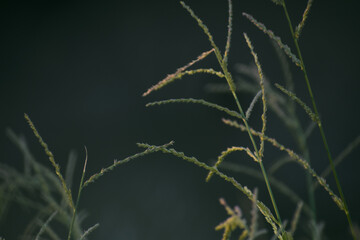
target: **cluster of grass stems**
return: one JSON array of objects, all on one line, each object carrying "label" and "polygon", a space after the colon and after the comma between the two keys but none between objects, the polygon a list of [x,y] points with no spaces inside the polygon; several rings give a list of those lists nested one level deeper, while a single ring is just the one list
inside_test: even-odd
[{"label": "cluster of grass stems", "polygon": [[[347,219],[352,238],[358,238],[335,167],[355,148],[360,144],[360,137],[356,138],[337,158],[333,159],[318,110],[298,41],[314,0],[309,0],[300,22],[294,29],[284,0],[271,0],[283,9],[296,50],[294,54],[289,46],[283,43],[280,37],[248,13],[243,13],[244,16],[271,39],[277,52],[286,82],[285,86],[276,83],[274,88],[264,74],[258,57],[249,36],[243,32],[244,39],[254,60],[254,65],[237,64],[238,72],[250,78],[250,82],[240,78],[236,82],[228,67],[228,58],[230,51],[232,31],[232,1],[228,0],[229,11],[227,39],[225,49],[222,54],[208,28],[189,6],[182,2],[181,4],[195,20],[208,38],[211,49],[202,53],[195,59],[147,90],[142,96],[146,96],[185,76],[205,73],[227,80],[220,84],[208,84],[207,89],[211,91],[225,91],[230,92],[237,106],[236,111],[202,99],[185,98],[164,100],[148,103],[147,107],[173,103],[193,103],[209,107],[222,112],[231,118],[223,118],[222,122],[247,134],[252,146],[232,146],[222,152],[213,166],[207,164],[172,148],[173,142],[158,146],[142,143],[137,145],[145,150],[119,161],[117,160],[86,179],[87,150],[76,200],[71,192],[73,171],[75,159],[73,155],[70,156],[65,178],[62,174],[54,156],[26,113],[25,118],[49,159],[54,171],[52,171],[38,163],[31,154],[24,139],[9,130],[8,135],[23,153],[25,161],[25,173],[20,173],[8,166],[1,165],[1,178],[10,183],[7,188],[2,188],[5,197],[2,201],[0,213],[6,211],[6,203],[12,199],[39,212],[24,233],[24,239],[40,239],[44,233],[51,239],[62,239],[50,225],[54,222],[59,222],[67,231],[67,239],[86,239],[89,234],[99,226],[97,223],[84,232],[81,227],[82,215],[78,209],[82,191],[88,186],[106,173],[120,165],[139,157],[156,152],[173,155],[196,165],[208,171],[207,182],[215,175],[230,183],[252,202],[251,220],[249,225],[238,206],[231,208],[224,199],[219,199],[229,217],[214,229],[223,231],[223,240],[230,239],[231,234],[239,228],[241,232],[239,239],[255,239],[267,233],[267,229],[258,229],[259,213],[262,215],[273,231],[273,238],[284,240],[294,239],[295,232],[302,212],[307,218],[311,227],[307,237],[311,239],[321,239],[322,226],[318,221],[314,191],[319,187],[323,188],[330,196],[338,208],[342,210]],[[291,189],[273,176],[276,171],[288,162],[296,162],[305,170],[308,193],[308,200],[304,201]],[[297,146],[299,154],[272,138],[266,135],[268,108],[276,113],[284,125],[292,134]],[[320,133],[329,162],[329,167],[319,174],[310,166],[310,158],[307,139],[316,126]],[[258,189],[251,190],[223,172],[221,169],[239,172],[264,181],[273,206],[269,207],[258,199]],[[294,86],[287,57],[302,71],[311,102],[313,107],[308,106],[294,94]],[[289,225],[281,216],[273,190],[274,187],[297,205]],[[275,162],[271,167],[265,169],[264,162],[265,141],[285,153],[284,157]],[[225,158],[230,154],[238,151],[246,153],[258,166],[258,170],[244,165],[224,162]],[[261,128],[258,132],[250,126],[250,118],[253,108],[259,100],[262,104]],[[191,70],[187,69],[212,54],[216,57],[220,70],[202,68]],[[296,114],[295,108],[298,104],[309,117],[312,123],[304,130]],[[244,109],[238,98],[239,91],[253,94],[254,98],[248,108]],[[331,173],[335,179],[337,192],[326,183],[325,178]],[[42,191],[41,201],[32,198],[30,193]]]}]

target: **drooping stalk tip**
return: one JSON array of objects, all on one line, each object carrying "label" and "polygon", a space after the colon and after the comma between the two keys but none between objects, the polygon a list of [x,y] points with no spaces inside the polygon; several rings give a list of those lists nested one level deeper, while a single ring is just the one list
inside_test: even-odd
[{"label": "drooping stalk tip", "polygon": [[258,28],[266,34],[278,44],[278,45],[285,53],[291,60],[294,63],[299,67],[301,68],[303,67],[300,60],[291,50],[290,47],[282,42],[281,38],[274,34],[274,32],[268,29],[267,28],[264,24],[256,20],[253,16],[249,14],[244,12],[242,15],[248,19],[251,22]]},{"label": "drooping stalk tip", "polygon": [[28,123],[28,124],[32,130],[35,136],[38,140],[40,144],[43,148],[51,163],[55,170],[55,172],[59,179],[65,192],[67,197],[68,203],[72,210],[74,210],[75,209],[72,196],[71,191],[66,184],[64,178],[61,173],[60,168],[60,167],[56,162],[53,154],[48,147],[48,146],[43,139],[36,128],[34,124],[26,113],[24,113],[24,117]]}]

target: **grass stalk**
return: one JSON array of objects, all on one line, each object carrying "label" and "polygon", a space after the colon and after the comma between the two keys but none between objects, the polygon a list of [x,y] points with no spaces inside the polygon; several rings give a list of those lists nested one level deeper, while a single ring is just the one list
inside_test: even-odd
[{"label": "grass stalk", "polygon": [[44,149],[45,152],[54,168],[55,172],[59,179],[62,185],[62,187],[67,197],[67,200],[71,209],[73,210],[74,209],[74,205],[72,197],[71,191],[66,184],[65,180],[62,175],[60,171],[60,167],[56,162],[53,154],[50,150],[48,146],[42,138],[35,126],[28,115],[24,113],[24,117],[28,123],[28,124],[32,130],[35,136],[38,140],[40,144]]},{"label": "grass stalk", "polygon": [[[274,208],[277,219],[281,226],[282,222],[281,219],[277,206],[271,187],[266,171],[264,167],[261,159],[258,159],[259,164],[264,178],[269,195],[271,199],[272,204]],[[244,113],[240,104],[237,97],[236,93],[232,91],[233,96],[238,107],[239,111],[243,118],[242,119],[246,128],[250,139],[254,148],[255,154],[256,152],[256,157],[260,158],[259,157],[259,151],[256,144],[252,133],[251,132],[250,128],[246,119]]]},{"label": "grass stalk", "polygon": [[[183,2],[180,2],[181,4],[190,14],[197,22],[200,27],[208,37],[210,43],[214,50],[215,55],[224,74],[224,76],[229,86],[229,88],[233,96],[240,114],[246,127],[249,136],[253,146],[263,175],[272,204],[274,208],[277,219],[280,225],[282,225],[281,217],[280,216],[274,196],[272,192],[270,184],[267,175],[266,171],[262,163],[261,154],[255,142],[251,132],[243,110],[239,101],[236,94],[236,86],[232,77],[232,76],[227,67],[227,57],[223,58],[218,47],[217,47],[209,30],[199,17],[194,13],[192,9]],[[228,36],[228,42],[230,42],[230,34]],[[280,231],[284,231],[282,227]],[[227,50],[230,47],[226,47]],[[231,27],[231,24],[228,26]],[[230,33],[232,32],[229,30]]]},{"label": "grass stalk", "polygon": [[311,100],[314,112],[318,119],[318,125],[324,146],[325,150],[326,150],[332,172],[341,198],[344,204],[345,211],[346,215],[352,235],[354,240],[356,240],[355,230],[354,230],[350,214],[342,189],[336,170],[327,141],[325,134],[319,115],[317,107],[310,83],[301,52],[296,35],[295,34],[290,17],[288,13],[285,2],[284,0],[282,4],[287,21],[289,25],[290,30],[296,49],[299,59],[301,63],[301,67],[303,72],[307,87]]},{"label": "grass stalk", "polygon": [[[278,222],[282,225],[280,214],[277,207],[276,201],[272,192],[271,186],[265,169],[259,155],[260,153],[256,144],[254,140],[254,138],[252,134],[244,113],[235,91],[230,87],[231,92],[233,96],[239,111],[242,117],[242,119],[246,128],[250,139],[254,148],[255,154],[256,152],[256,157],[259,158],[258,160],[266,185],[276,215]],[[230,77],[232,82],[233,81],[229,72],[226,65],[224,64],[218,59],[221,66],[223,64],[222,69],[224,72],[225,78]],[[227,79],[228,83],[230,79],[229,80]]]},{"label": "grass stalk", "polygon": [[72,219],[70,225],[68,234],[68,238],[66,239],[70,240],[71,238],[72,231],[76,216],[78,207],[81,194],[82,191],[84,187],[84,180],[86,169],[87,161],[88,159],[87,148],[85,147],[86,156],[85,159],[83,170],[79,187],[78,195],[77,198],[74,210],[73,211]]}]

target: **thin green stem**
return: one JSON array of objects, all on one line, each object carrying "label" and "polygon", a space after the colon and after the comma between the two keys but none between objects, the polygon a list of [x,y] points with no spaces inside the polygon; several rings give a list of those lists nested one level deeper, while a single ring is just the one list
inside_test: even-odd
[{"label": "thin green stem", "polygon": [[318,125],[323,142],[329,161],[337,187],[338,190],[341,198],[344,204],[345,211],[347,218],[352,234],[354,240],[356,239],[356,237],[352,222],[346,201],[341,186],[333,161],[322,124],[319,115],[317,108],[317,107],[308,76],[304,63],[303,59],[298,42],[293,29],[291,20],[289,16],[285,2],[284,0],[283,3],[283,7],[289,26],[291,33],[298,55],[299,58],[301,62],[301,67],[304,74],[304,76],[309,94],[312,102],[314,112],[318,118],[319,120]]},{"label": "thin green stem", "polygon": [[86,170],[87,160],[87,150],[85,146],[85,148],[86,156],[84,164],[83,171],[80,183],[79,188],[78,194],[75,206],[72,217],[71,223],[69,228],[68,237],[67,239],[69,240],[71,239],[72,231],[76,216],[79,203],[82,190],[84,186],[84,179]]},{"label": "thin green stem", "polygon": [[[278,222],[282,225],[281,217],[280,216],[275,199],[273,194],[272,191],[270,183],[268,179],[266,171],[264,167],[261,159],[258,159],[259,164],[265,181],[273,207],[274,207],[275,213],[277,217]],[[235,92],[231,90],[232,94],[234,98],[240,113],[242,115],[244,123],[255,151],[257,156],[255,157],[260,158],[258,149],[252,134],[244,113],[240,103]],[[230,76],[231,76],[229,72],[228,71],[226,66],[222,66],[222,68],[224,72],[225,77]]]},{"label": "thin green stem", "polygon": [[[288,121],[283,121],[287,127],[292,135],[299,149],[307,162],[310,164],[310,156],[307,141],[306,133],[302,127],[298,117],[297,116],[295,108],[295,103],[292,99],[292,101],[288,101],[286,105],[285,105],[290,118],[292,119],[290,125]],[[315,190],[311,174],[308,172],[305,173],[305,178],[307,186],[308,197],[309,205],[311,209],[310,219],[316,224],[317,218],[316,208],[315,193],[314,195]],[[281,64],[282,65],[283,75],[286,82],[287,89],[289,90],[289,93],[294,91],[294,85],[289,65],[285,58],[285,54],[281,51],[279,47],[274,44],[278,56]],[[314,119],[316,119],[315,113],[314,115]],[[311,108],[309,112],[312,112]]]},{"label": "thin green stem", "polygon": [[262,173],[264,177],[265,182],[270,196],[276,214],[279,222],[282,227],[282,222],[280,216],[275,199],[273,194],[272,191],[265,168],[264,167],[262,161],[259,162],[259,163]]}]

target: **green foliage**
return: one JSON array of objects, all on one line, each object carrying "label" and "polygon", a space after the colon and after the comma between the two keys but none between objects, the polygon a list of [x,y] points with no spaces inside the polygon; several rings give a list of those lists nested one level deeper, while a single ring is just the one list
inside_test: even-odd
[{"label": "green foliage", "polygon": [[[310,230],[306,237],[313,239],[322,239],[323,224],[318,222],[316,209],[315,188],[321,186],[340,209],[345,213],[354,239],[358,236],[357,229],[352,224],[350,214],[335,168],[351,151],[360,145],[360,136],[355,139],[333,162],[311,88],[310,83],[298,43],[299,38],[309,14],[313,1],[309,0],[300,22],[294,32],[284,0],[271,0],[276,4],[282,6],[289,25],[296,49],[295,55],[288,45],[284,44],[280,38],[249,14],[242,14],[273,40],[285,78],[286,88],[277,83],[273,85],[266,77],[249,36],[244,32],[245,41],[255,62],[249,65],[237,64],[239,73],[250,78],[250,82],[241,78],[235,81],[228,68],[228,58],[230,51],[233,28],[233,8],[231,0],[227,0],[229,8],[226,44],[223,55],[220,50],[208,28],[189,6],[180,1],[184,9],[191,15],[208,38],[211,48],[193,60],[148,89],[142,96],[146,96],[185,76],[203,73],[213,75],[226,80],[223,84],[207,89],[224,89],[233,96],[237,109],[235,110],[201,99],[188,98],[170,99],[148,103],[146,107],[177,103],[194,103],[218,110],[228,117],[232,117],[241,121],[223,118],[223,123],[247,134],[251,143],[251,146],[231,146],[221,152],[212,166],[173,148],[174,141],[159,146],[146,143],[137,143],[138,147],[146,149],[121,160],[117,160],[86,179],[88,155],[86,147],[83,169],[76,199],[72,195],[72,182],[74,171],[74,161],[69,161],[65,176],[62,175],[61,169],[54,156],[27,114],[25,118],[50,161],[53,171],[42,165],[32,156],[24,139],[9,130],[8,136],[23,154],[25,165],[24,172],[20,172],[6,165],[0,164],[0,176],[4,183],[0,187],[1,196],[0,203],[0,217],[5,216],[9,204],[15,202],[38,212],[23,235],[32,239],[42,239],[44,235],[49,239],[64,239],[64,232],[67,232],[67,239],[86,239],[100,224],[95,224],[84,232],[81,226],[83,217],[79,209],[81,194],[86,187],[117,167],[134,159],[156,152],[174,156],[191,163],[207,171],[207,182],[215,175],[231,184],[249,200],[251,205],[249,225],[239,206],[232,208],[221,198],[220,203],[225,209],[228,217],[214,229],[223,231],[222,240],[227,240],[240,231],[238,239],[253,240],[268,233],[266,229],[259,229],[261,221],[265,221],[273,232],[271,237],[283,240],[296,239],[297,227],[305,222],[309,222]],[[277,170],[294,161],[305,170],[309,201],[305,201],[284,182],[273,176]],[[329,167],[319,174],[311,167],[307,139],[316,124],[319,128],[330,163]],[[267,127],[267,114],[268,108],[275,113],[292,135],[298,149],[298,153],[265,134]],[[251,190],[223,171],[227,170],[240,173],[264,182],[272,205],[271,209],[258,199],[258,189]],[[312,103],[312,109],[296,96],[294,84],[286,56],[302,70]],[[293,216],[287,228],[287,220],[282,220],[272,187],[296,205]],[[255,162],[258,168],[249,167],[241,164],[235,164],[224,160],[233,152],[245,152],[248,158]],[[262,101],[261,130],[257,131],[249,125],[250,116],[260,96]],[[201,68],[189,70],[193,65],[209,56],[214,52],[221,71],[217,71],[212,68]],[[315,124],[311,124],[308,129],[304,130],[296,113],[296,103],[301,106]],[[285,155],[274,162],[270,162],[265,157],[265,141]],[[237,96],[239,92],[252,93],[253,99],[245,113]],[[326,183],[325,177],[330,173],[331,168],[336,182],[339,195]],[[53,226],[60,223],[64,231],[59,233]],[[265,168],[263,161],[269,162],[269,166]]]},{"label": "green foliage", "polygon": [[[73,154],[70,155],[69,164],[64,178],[60,170],[60,166],[55,162],[55,158],[28,115],[25,114],[25,118],[40,144],[44,149],[45,153],[49,158],[51,164],[56,171],[52,171],[35,160],[27,146],[24,138],[18,136],[10,130],[8,130],[9,137],[20,150],[23,154],[26,168],[24,173],[19,172],[11,167],[1,164],[0,168],[3,174],[0,174],[0,178],[5,182],[0,186],[1,200],[0,216],[4,217],[9,204],[16,203],[24,206],[37,212],[32,220],[23,234],[23,239],[33,238],[42,239],[43,234],[49,239],[57,240],[64,239],[63,233],[68,232],[67,239],[84,239],[100,225],[97,223],[84,232],[81,227],[81,223],[84,218],[82,213],[78,210],[82,191],[85,187],[116,167],[131,160],[160,150],[173,144],[173,142],[157,147],[151,147],[142,152],[130,156],[120,161],[115,160],[113,164],[90,177],[85,182],[86,168],[88,156],[86,147],[85,149],[86,155],[75,205],[74,206],[70,188],[71,188],[74,169],[74,161]],[[63,229],[62,232],[58,232],[53,228],[52,223],[56,226],[60,223]]]},{"label": "green foliage", "polygon": [[[249,14],[243,13],[252,23],[270,37],[283,52],[277,51],[284,71],[284,75],[289,91],[279,84],[274,84],[278,89],[290,97],[290,101],[284,98],[270,86],[263,73],[260,62],[248,35],[244,33],[246,42],[254,59],[257,73],[255,75],[252,68],[247,68],[246,73],[256,80],[256,85],[249,84],[245,86],[244,82],[236,84],[227,67],[227,57],[230,47],[230,41],[232,30],[232,4],[229,0],[229,18],[227,42],[224,57],[221,57],[220,51],[214,41],[208,28],[189,6],[182,2],[181,4],[197,22],[200,27],[208,37],[210,44],[213,48],[231,93],[238,107],[238,112],[216,104],[210,103],[202,99],[173,99],[154,102],[146,106],[151,106],[172,103],[197,103],[217,109],[241,120],[243,124],[228,120],[223,120],[225,124],[238,128],[248,134],[253,146],[253,151],[249,147],[239,146],[233,146],[222,152],[215,164],[212,168],[192,157],[188,157],[184,154],[173,149],[164,149],[163,153],[169,153],[209,170],[207,181],[216,173],[227,181],[232,180],[219,171],[226,156],[235,151],[245,151],[249,157],[258,162],[261,170],[260,174],[251,170],[243,171],[255,176],[262,176],[265,182],[276,214],[276,219],[269,209],[262,203],[257,204],[258,208],[272,228],[275,236],[279,239],[293,239],[299,220],[301,211],[304,207],[313,225],[316,226],[316,211],[314,193],[311,177],[326,190],[337,205],[347,215],[351,230],[352,226],[347,206],[335,173],[334,174],[341,197],[338,197],[326,182],[324,178],[319,176],[310,165],[309,152],[306,141],[314,125],[309,126],[309,131],[304,131],[295,112],[295,106],[292,101],[298,103],[319,127],[322,134],[326,149],[329,156],[329,150],[327,146],[322,127],[310,87],[303,60],[297,42],[308,15],[313,1],[309,0],[302,19],[295,32],[290,29],[294,39],[298,56],[293,53],[288,45],[284,44],[280,38]],[[297,196],[286,187],[268,176],[262,163],[264,155],[264,141],[269,142],[278,149],[287,153],[288,157],[281,163],[271,168],[273,172],[291,159],[300,164],[307,173],[306,178],[310,204],[310,208],[300,200],[292,221],[290,231],[285,231],[285,224],[282,223],[275,199],[269,182],[273,183],[289,196]],[[266,113],[268,103],[271,108],[281,119],[292,133],[303,156],[303,157],[273,139],[265,136],[266,124]],[[304,73],[313,105],[314,111],[309,107],[293,93],[294,86],[288,64],[283,58],[283,54],[287,55]],[[243,230],[242,234],[239,239],[245,239],[249,231],[245,222],[238,211],[232,210],[226,205],[227,212],[230,216],[226,221],[219,225],[216,229],[224,229],[223,239],[229,239],[234,229],[239,228]],[[253,130],[249,125],[248,121],[252,110],[261,94],[262,98],[263,112],[261,116],[262,128],[260,132]],[[239,89],[245,89],[255,95],[245,115],[235,92]],[[291,28],[291,23],[286,8],[285,1],[272,1],[283,8]],[[311,233],[312,239],[320,239],[319,228],[314,227]],[[236,182],[235,186],[249,198],[249,192]],[[260,147],[255,142],[253,136],[258,136],[260,140]],[[333,165],[330,157],[330,165]],[[225,166],[230,164],[226,162]]]},{"label": "green foliage", "polygon": [[[28,147],[26,140],[21,136],[16,135],[13,131],[7,129],[7,134],[9,138],[18,148],[22,154],[24,159],[25,167],[23,173],[9,166],[1,164],[0,168],[3,174],[0,175],[2,181],[1,188],[1,199],[7,203],[2,202],[2,206],[5,210],[11,205],[15,204],[25,207],[30,214],[31,212],[31,218],[26,229],[18,229],[22,239],[52,239],[56,240],[61,239],[65,239],[64,233],[69,226],[75,211],[70,204],[67,193],[57,173],[46,166],[39,163],[32,154]],[[81,212],[76,214],[76,218],[73,223],[72,235],[77,239],[83,234],[81,226],[85,214]],[[70,164],[65,176],[67,180],[66,187],[70,186],[72,177],[68,175],[73,173],[72,169],[73,165]],[[69,163],[77,160],[72,152],[69,156]],[[6,218],[7,212],[2,211],[0,215],[2,218]]]}]

